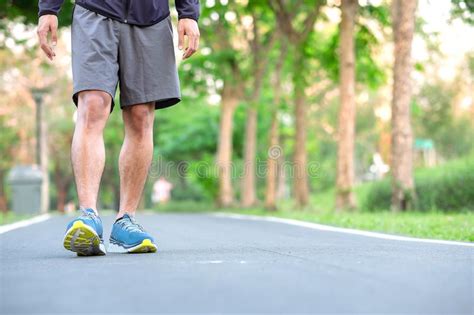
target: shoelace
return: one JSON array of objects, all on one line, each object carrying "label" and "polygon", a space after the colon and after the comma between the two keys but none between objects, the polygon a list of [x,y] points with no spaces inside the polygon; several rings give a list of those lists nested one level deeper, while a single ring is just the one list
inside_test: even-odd
[{"label": "shoelace", "polygon": [[82,213],[82,215],[80,216],[87,217],[88,217],[94,220],[97,220],[98,217],[97,216],[94,212],[87,211],[87,209],[81,209]]},{"label": "shoelace", "polygon": [[136,232],[134,231],[140,232],[144,232],[144,230],[142,226],[136,222],[136,220],[132,217],[131,216],[129,220],[125,219],[120,220],[119,222],[124,229],[131,232]]}]

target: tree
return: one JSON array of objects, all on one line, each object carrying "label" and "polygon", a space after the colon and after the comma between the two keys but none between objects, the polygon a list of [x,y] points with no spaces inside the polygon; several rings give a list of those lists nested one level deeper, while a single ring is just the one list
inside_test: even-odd
[{"label": "tree", "polygon": [[211,91],[220,96],[220,113],[218,137],[215,159],[217,171],[217,192],[216,201],[219,206],[224,207],[230,206],[234,203],[233,166],[232,160],[233,154],[234,116],[235,111],[244,96],[244,87],[242,65],[246,60],[240,48],[245,41],[242,37],[242,31],[238,30],[235,13],[242,10],[242,5],[233,2],[227,3],[216,2],[213,6],[203,6],[200,22],[206,26],[201,28],[202,39],[201,46],[202,54],[194,56],[185,62],[181,68],[180,77],[185,81],[194,83],[183,87],[183,93],[187,98],[208,97]]},{"label": "tree", "polygon": [[55,88],[50,91],[50,97],[46,107],[46,113],[48,125],[48,150],[50,151],[49,158],[49,168],[55,188],[55,194],[50,196],[52,201],[56,200],[55,207],[59,212],[64,212],[66,204],[73,198],[70,194],[74,183],[70,159],[70,148],[72,140],[74,125],[73,119],[74,115],[75,107],[71,104],[69,78],[64,75],[59,75],[55,84]]},{"label": "tree", "polygon": [[240,102],[247,104],[247,115],[245,131],[244,156],[245,171],[242,182],[242,205],[249,206],[256,202],[255,165],[257,137],[257,110],[260,99],[266,66],[268,62],[267,50],[272,46],[272,27],[267,26],[272,23],[271,12],[263,5],[265,0],[249,2],[245,5],[233,2],[223,4],[219,2],[212,6],[203,10],[201,20],[208,25],[202,29],[203,39],[203,47],[210,49],[211,53],[202,58],[194,58],[188,62],[195,65],[197,69],[207,69],[198,77],[205,77],[207,81],[222,82],[221,86],[215,88],[220,92],[221,100],[220,104],[221,110],[216,159],[218,171],[218,190],[217,203],[223,207],[231,206],[234,202],[233,172],[236,170],[232,162],[233,156],[234,116],[236,108]]},{"label": "tree", "polygon": [[241,206],[246,207],[254,205],[257,201],[256,186],[255,165],[257,146],[257,137],[258,111],[257,107],[260,101],[264,77],[270,56],[269,51],[273,50],[273,46],[276,36],[272,26],[268,27],[270,31],[262,32],[262,24],[269,24],[269,20],[273,20],[273,17],[270,18],[265,14],[268,10],[259,2],[250,2],[247,8],[251,13],[252,19],[251,34],[246,35],[252,61],[250,68],[251,79],[247,81],[249,82],[248,90],[252,90],[248,95],[249,97],[247,101],[248,105],[244,149],[244,172],[242,181],[241,200]]},{"label": "tree", "polygon": [[[232,182],[233,168],[232,160],[233,144],[233,119],[235,110],[243,95],[242,72],[238,58],[239,56],[235,52],[231,38],[235,36],[235,30],[234,25],[229,22],[224,20],[217,23],[215,31],[216,35],[215,39],[211,44],[214,50],[222,54],[221,66],[224,73],[223,78],[224,83],[221,92],[221,112],[217,153],[216,159],[219,177],[219,192],[217,202],[219,206],[228,207],[234,203],[234,194]],[[221,15],[228,8],[225,6],[221,6]]]},{"label": "tree", "polygon": [[392,186],[392,199],[391,206],[393,211],[398,211],[412,207],[415,198],[413,172],[413,139],[410,112],[410,106],[412,94],[411,85],[411,73],[412,69],[411,58],[411,50],[415,26],[415,15],[417,4],[417,0],[394,0],[392,7],[393,30],[394,36],[394,71],[392,105],[392,135],[391,139],[392,145],[391,152]]},{"label": "tree", "polygon": [[265,208],[269,210],[276,210],[278,170],[278,160],[281,156],[282,153],[280,148],[278,112],[281,103],[282,83],[281,85],[282,77],[282,71],[285,59],[287,55],[287,47],[286,43],[282,41],[279,55],[275,65],[273,85],[273,103],[270,109],[271,120],[268,138],[269,144],[267,162],[266,192],[265,195]]},{"label": "tree", "polygon": [[[234,112],[239,102],[241,93],[241,89],[238,84],[232,86],[230,82],[225,82],[222,93],[220,127],[217,154],[217,163],[219,175],[219,185],[218,204],[223,207],[228,207],[232,205],[234,201],[234,195],[232,183],[232,157],[233,147],[232,143],[233,121]],[[232,70],[236,76],[240,74],[235,66]]]},{"label": "tree", "polygon": [[336,202],[336,209],[340,210],[346,208],[350,209],[355,208],[355,200],[353,190],[354,178],[355,174],[354,165],[355,120],[356,105],[355,102],[355,53],[354,42],[355,18],[358,5],[358,0],[342,0],[341,5],[341,9],[342,17],[340,25],[340,47],[339,51],[340,59],[340,103],[339,118],[338,141],[337,174],[336,185],[337,185]]},{"label": "tree", "polygon": [[[325,2],[324,0],[301,1],[296,4],[282,0],[269,0],[269,3],[277,18],[278,24],[282,32],[292,46],[293,50],[293,67],[292,65],[294,95],[295,137],[294,166],[294,196],[299,206],[304,206],[308,204],[309,198],[309,190],[307,172],[307,152],[306,148],[307,134],[307,115],[305,94],[306,82],[304,75],[306,62],[305,53],[305,48],[321,8]],[[299,17],[304,15],[304,19]]]}]

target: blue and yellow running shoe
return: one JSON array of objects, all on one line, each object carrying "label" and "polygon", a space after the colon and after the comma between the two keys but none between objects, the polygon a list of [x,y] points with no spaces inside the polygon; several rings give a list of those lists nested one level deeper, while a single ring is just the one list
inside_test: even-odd
[{"label": "blue and yellow running shoe", "polygon": [[110,237],[109,252],[130,253],[152,253],[157,251],[157,248],[151,235],[144,231],[143,227],[138,224],[133,216],[126,214],[122,218],[118,219],[113,225],[111,235]]},{"label": "blue and yellow running shoe", "polygon": [[63,241],[64,247],[68,250],[75,252],[80,256],[106,255],[106,253],[103,241],[103,231],[102,222],[98,215],[93,211],[95,210],[88,208],[90,209],[82,209],[82,214],[68,224],[65,236]]}]

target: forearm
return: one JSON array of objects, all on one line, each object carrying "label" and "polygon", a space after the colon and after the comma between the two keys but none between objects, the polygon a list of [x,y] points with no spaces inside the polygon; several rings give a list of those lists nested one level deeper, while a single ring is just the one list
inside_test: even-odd
[{"label": "forearm", "polygon": [[188,18],[193,19],[197,21],[199,19],[200,11],[200,7],[199,0],[175,0],[176,10],[177,8],[178,13],[178,17],[179,19]]},{"label": "forearm", "polygon": [[38,16],[39,15],[40,16],[48,14],[52,14],[57,15],[60,10],[62,3],[63,5],[64,0],[39,0],[38,4],[39,10]]}]

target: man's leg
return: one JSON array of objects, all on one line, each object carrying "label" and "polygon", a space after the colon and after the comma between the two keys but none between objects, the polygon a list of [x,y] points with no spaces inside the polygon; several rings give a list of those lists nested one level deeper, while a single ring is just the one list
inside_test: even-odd
[{"label": "man's leg", "polygon": [[77,119],[72,143],[71,156],[79,203],[82,210],[82,215],[68,224],[66,233],[63,240],[64,247],[80,255],[105,255],[106,253],[103,241],[103,231],[102,222],[97,213],[97,196],[105,162],[105,151],[103,137],[103,130],[110,112],[111,102],[111,97],[108,93],[100,91],[83,91],[78,94],[78,102]]},{"label": "man's leg", "polygon": [[152,159],[153,153],[153,125],[155,108],[153,103],[134,105],[123,109],[123,117],[125,128],[125,137],[120,154],[119,161],[120,185],[120,209],[117,218],[121,217],[126,213],[134,215],[139,203]]},{"label": "man's leg", "polygon": [[90,208],[97,211],[97,201],[101,177],[104,169],[105,161],[105,149],[104,145],[103,132],[105,125],[110,113],[111,101],[111,97],[108,93],[100,91],[84,91],[79,93],[78,98],[78,102],[77,119],[72,144],[71,156],[80,208]]}]

